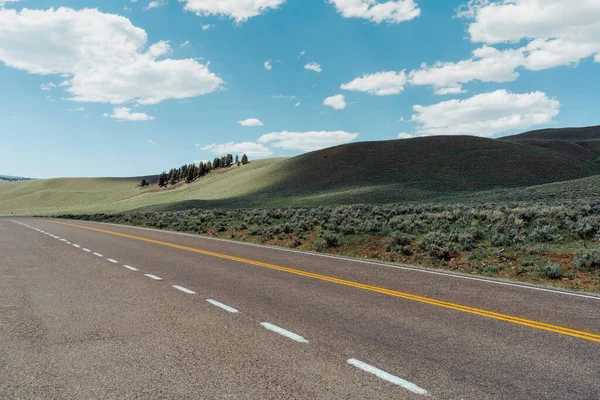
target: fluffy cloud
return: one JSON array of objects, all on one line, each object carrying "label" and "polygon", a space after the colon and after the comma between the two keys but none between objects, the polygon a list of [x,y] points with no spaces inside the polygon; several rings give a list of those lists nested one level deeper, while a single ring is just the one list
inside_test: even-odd
[{"label": "fluffy cloud", "polygon": [[337,110],[345,109],[346,108],[346,104],[344,96],[340,94],[326,98],[323,103],[323,104],[331,107]]},{"label": "fluffy cloud", "polygon": [[390,71],[382,72],[364,75],[340,86],[344,90],[363,92],[380,96],[395,95],[402,92],[407,82],[407,77],[405,71],[398,72]]},{"label": "fluffy cloud", "polygon": [[488,45],[473,51],[473,58],[455,63],[447,62],[448,63],[438,62],[431,66],[423,65],[420,70],[414,70],[409,73],[409,82],[414,85],[432,85],[436,90],[436,94],[440,95],[462,93],[461,84],[477,80],[483,82],[508,82],[517,79],[519,74],[514,70],[522,64],[522,52],[512,50],[500,51]]},{"label": "fluffy cloud", "polygon": [[277,9],[280,5],[284,4],[286,0],[179,0],[185,2],[184,9],[195,13],[201,16],[216,15],[228,17],[234,19],[237,23],[241,23],[251,18],[265,13],[273,9]]},{"label": "fluffy cloud", "polygon": [[147,47],[147,35],[144,30],[136,27],[125,17],[103,13],[95,9],[85,9],[78,11],[68,8],[34,10],[24,9],[19,12],[7,9],[0,9],[0,61],[11,67],[21,69],[33,74],[67,76],[66,80],[60,85],[72,96],[68,99],[83,102],[98,102],[118,104],[133,100],[141,104],[155,104],[167,99],[183,99],[207,94],[219,89],[223,84],[222,79],[210,71],[208,67],[192,59],[158,59],[171,51],[168,42],[162,41]]},{"label": "fluffy cloud", "polygon": [[271,144],[271,146],[289,150],[312,151],[350,142],[357,138],[359,134],[353,133],[348,133],[344,131],[322,131],[300,132],[295,132],[281,131],[267,134],[260,137],[257,142],[264,144]]},{"label": "fluffy cloud", "polygon": [[369,20],[376,23],[399,23],[414,19],[420,15],[420,9],[414,0],[399,0],[382,2],[377,0],[328,0],[331,4],[335,5],[337,11],[346,18],[361,18]]},{"label": "fluffy cloud", "polygon": [[263,122],[258,119],[252,118],[244,120],[238,121],[238,122],[241,126],[252,127],[264,126]]},{"label": "fluffy cloud", "polygon": [[107,117],[120,120],[121,121],[144,121],[153,120],[156,118],[143,113],[131,113],[131,109],[126,107],[118,107],[113,109],[113,114],[104,113],[104,117]]},{"label": "fluffy cloud", "polygon": [[[519,69],[535,71],[568,65],[574,65],[583,59],[594,57],[595,62],[600,62],[600,2],[587,0],[573,0],[569,1],[553,0],[472,0],[459,12],[458,16],[473,19],[468,28],[471,41],[485,44],[474,51],[471,58],[455,62],[437,62],[431,66],[425,65],[409,73],[406,81],[402,72],[381,72],[364,76],[342,86],[342,89],[362,91],[374,94],[399,94],[406,83],[413,85],[428,85],[433,87],[436,95],[445,95],[463,93],[462,84],[476,81],[500,83],[514,81],[520,76]],[[385,90],[394,79],[399,83],[392,86],[392,90]],[[524,43],[523,45],[510,47],[510,43]],[[498,49],[492,45],[503,44],[503,49]]]},{"label": "fluffy cloud", "polygon": [[149,2],[148,6],[144,7],[145,12],[146,11],[155,8],[161,7],[166,5],[167,3],[167,1],[163,0],[156,0]]},{"label": "fluffy cloud", "polygon": [[560,103],[555,99],[549,98],[544,92],[536,92],[521,94],[511,93],[505,90],[499,90],[494,92],[480,94],[464,100],[451,100],[428,106],[416,105],[412,108],[415,113],[411,120],[417,124],[416,134],[424,136],[437,135],[471,135],[487,137],[500,133],[516,129],[522,130],[533,126],[551,123],[559,113]]},{"label": "fluffy cloud", "polygon": [[209,151],[217,155],[224,155],[229,153],[236,154],[246,154],[250,157],[267,157],[272,155],[272,151],[266,147],[262,144],[251,142],[246,142],[238,143],[231,142],[223,144],[214,144],[203,147],[201,147],[202,150]]},{"label": "fluffy cloud", "polygon": [[408,139],[413,138],[416,136],[413,134],[405,132],[402,132],[397,134],[397,139]]},{"label": "fluffy cloud", "polygon": [[45,83],[40,85],[40,90],[45,91],[49,91],[56,87],[57,86],[53,83],[51,82],[49,83]]},{"label": "fluffy cloud", "polygon": [[272,67],[271,60],[269,60],[264,63],[264,68],[269,71],[273,70],[272,69]]},{"label": "fluffy cloud", "polygon": [[[573,65],[584,59],[594,57],[595,62],[600,62],[600,2],[587,0],[572,0],[568,1],[554,0],[472,0],[457,15],[472,19],[468,29],[471,41],[487,44],[475,51],[472,58],[454,63],[439,63],[410,73],[411,83],[418,85],[433,85],[438,94],[455,93],[461,89],[461,84],[472,81],[495,82],[513,81],[519,77],[518,68],[535,71],[568,65]],[[525,45],[499,50],[489,45],[521,43],[525,41]]]},{"label": "fluffy cloud", "polygon": [[304,67],[304,69],[309,70],[320,73],[322,70],[321,66],[318,63],[314,62],[309,62],[311,63],[307,63]]}]

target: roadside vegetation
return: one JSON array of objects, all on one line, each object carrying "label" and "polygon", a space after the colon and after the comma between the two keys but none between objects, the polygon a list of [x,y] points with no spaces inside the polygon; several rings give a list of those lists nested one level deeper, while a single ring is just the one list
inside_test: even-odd
[{"label": "roadside vegetation", "polygon": [[562,288],[600,292],[600,203],[588,201],[571,201],[559,203],[546,202],[542,203],[438,204],[410,205],[368,205],[304,208],[209,210],[194,209],[169,212],[133,212],[114,214],[73,215],[67,214],[60,217],[142,226],[328,253],[400,263],[412,264],[534,283],[543,283]]}]

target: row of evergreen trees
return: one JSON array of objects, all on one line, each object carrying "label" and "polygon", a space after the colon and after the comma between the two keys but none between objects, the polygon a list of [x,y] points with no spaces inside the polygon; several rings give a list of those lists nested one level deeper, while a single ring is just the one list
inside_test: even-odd
[{"label": "row of evergreen trees", "polygon": [[[168,173],[165,171],[159,175],[158,184],[161,187],[175,184],[182,181],[190,183],[206,175],[215,169],[228,168],[233,165],[234,161],[238,166],[241,164],[246,165],[249,161],[247,155],[243,154],[241,161],[238,155],[235,156],[235,162],[232,154],[226,154],[228,155],[206,162],[201,162],[198,164],[194,164],[184,165],[179,168],[172,168]],[[148,182],[144,179],[141,183],[142,187],[148,185]]]}]

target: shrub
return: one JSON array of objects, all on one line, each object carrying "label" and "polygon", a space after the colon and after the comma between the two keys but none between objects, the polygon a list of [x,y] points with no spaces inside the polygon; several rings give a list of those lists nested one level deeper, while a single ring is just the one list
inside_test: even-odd
[{"label": "shrub", "polygon": [[543,225],[545,226],[538,227],[533,230],[530,237],[532,241],[539,242],[543,242],[550,243],[559,242],[563,240],[563,236],[558,235],[559,228],[555,225]]},{"label": "shrub", "polygon": [[525,267],[528,266],[533,266],[535,264],[533,260],[534,259],[528,258],[522,258],[520,261],[520,265]]},{"label": "shrub", "polygon": [[577,252],[574,262],[576,268],[580,269],[593,270],[600,270],[600,246],[592,249],[587,249]]},{"label": "shrub", "polygon": [[431,256],[438,259],[449,259],[455,255],[455,251],[451,245],[446,244],[444,236],[438,232],[431,232],[424,235],[419,245],[425,251]]},{"label": "shrub", "polygon": [[557,265],[549,265],[542,267],[541,272],[544,277],[549,279],[556,280],[563,278],[564,275],[562,269]]},{"label": "shrub", "polygon": [[324,241],[325,246],[329,248],[334,248],[340,246],[342,242],[342,239],[340,235],[327,233],[322,235],[322,238]]}]

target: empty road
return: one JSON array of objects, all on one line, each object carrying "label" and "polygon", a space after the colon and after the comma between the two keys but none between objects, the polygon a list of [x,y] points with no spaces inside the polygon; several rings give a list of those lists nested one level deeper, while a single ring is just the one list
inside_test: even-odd
[{"label": "empty road", "polygon": [[600,297],[552,290],[421,269],[346,259],[160,231],[78,221],[23,218],[0,218],[0,399],[419,399],[600,399]]}]

